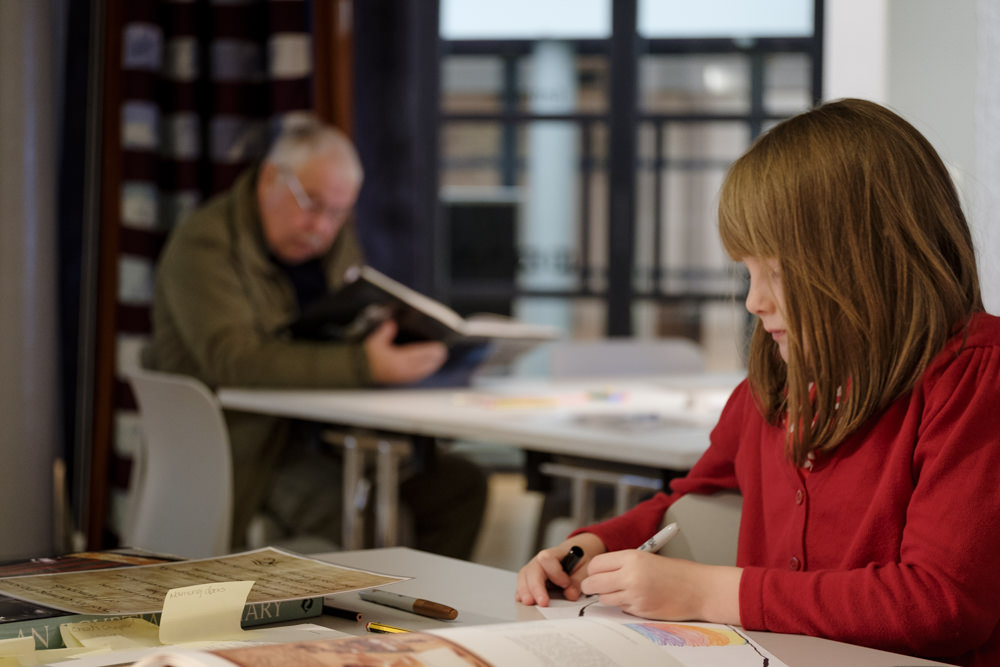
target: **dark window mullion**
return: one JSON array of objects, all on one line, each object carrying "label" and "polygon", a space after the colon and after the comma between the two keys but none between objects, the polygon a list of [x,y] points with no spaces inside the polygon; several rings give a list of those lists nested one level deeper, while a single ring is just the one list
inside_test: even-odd
[{"label": "dark window mullion", "polygon": [[825,23],[824,19],[825,5],[824,0],[814,0],[814,30],[813,37],[810,41],[811,47],[809,51],[811,66],[811,89],[813,105],[817,105],[822,101],[823,77],[822,56],[824,45],[824,37]]},{"label": "dark window mullion", "polygon": [[661,292],[661,279],[664,274],[662,251],[662,241],[665,222],[662,212],[662,206],[664,199],[665,163],[663,142],[664,134],[664,123],[656,121],[653,125],[654,129],[653,184],[653,245],[652,291],[655,295]]},{"label": "dark window mullion", "polygon": [[749,128],[751,141],[758,137],[762,131],[765,117],[764,93],[765,85],[765,55],[759,51],[753,50],[748,55],[750,66],[750,105]]},{"label": "dark window mullion", "polygon": [[608,336],[626,337],[632,334],[631,304],[633,291],[633,269],[635,261],[635,247],[636,145],[638,44],[637,23],[637,0],[617,0],[613,3],[610,63],[610,109],[608,185],[609,189],[608,242],[608,282],[606,332]]},{"label": "dark window mullion", "polygon": [[579,248],[579,273],[580,289],[590,288],[590,279],[593,273],[590,264],[590,238],[592,222],[591,207],[591,180],[594,167],[592,134],[593,130],[593,123],[588,121],[581,121],[580,198],[580,225]]},{"label": "dark window mullion", "polygon": [[[502,126],[501,149],[501,183],[506,187],[516,186],[518,166],[517,145],[518,125],[505,121]],[[504,54],[502,58],[503,84],[502,95],[502,108],[505,116],[516,114],[518,107],[518,89],[517,56]]]}]

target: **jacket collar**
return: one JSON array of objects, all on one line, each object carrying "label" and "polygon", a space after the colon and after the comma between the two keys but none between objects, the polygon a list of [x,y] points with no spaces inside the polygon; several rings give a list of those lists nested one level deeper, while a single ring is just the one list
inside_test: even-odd
[{"label": "jacket collar", "polygon": [[262,219],[257,198],[257,181],[260,168],[259,162],[243,171],[237,178],[230,191],[231,218],[236,241],[237,250],[247,265],[260,272],[267,273],[277,272],[277,268],[270,259],[270,253],[264,236]]}]

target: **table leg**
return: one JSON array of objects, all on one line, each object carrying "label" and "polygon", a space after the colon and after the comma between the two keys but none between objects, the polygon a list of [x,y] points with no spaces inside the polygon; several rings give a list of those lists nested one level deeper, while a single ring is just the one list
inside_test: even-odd
[{"label": "table leg", "polygon": [[594,522],[595,506],[593,495],[593,483],[583,475],[571,477],[571,516],[577,528]]},{"label": "table leg", "polygon": [[407,443],[395,443],[386,439],[380,439],[377,444],[376,465],[376,508],[375,547],[396,546],[398,530],[399,463],[402,456],[408,454],[409,447]]},{"label": "table leg", "polygon": [[363,548],[363,516],[364,504],[359,508],[359,492],[363,491],[361,484],[363,470],[364,456],[357,440],[353,435],[345,435],[343,441],[343,495],[342,534],[343,548],[349,550]]}]

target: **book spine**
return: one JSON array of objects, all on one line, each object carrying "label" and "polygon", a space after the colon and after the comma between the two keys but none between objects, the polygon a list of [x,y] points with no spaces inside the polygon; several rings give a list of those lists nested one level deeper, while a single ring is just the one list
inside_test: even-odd
[{"label": "book spine", "polygon": [[275,602],[265,602],[248,604],[245,609],[242,621],[242,627],[246,628],[275,623],[293,621],[317,617],[322,613],[323,601],[322,597]]},{"label": "book spine", "polygon": [[[111,615],[68,614],[57,616],[4,623],[0,622],[0,640],[5,639],[32,636],[35,640],[36,650],[56,649],[65,647],[60,630],[60,625],[88,621],[104,621],[125,618],[138,618],[159,625],[160,613],[151,614]],[[254,603],[246,605],[242,622],[243,629],[274,623],[302,620],[319,616],[322,611],[323,597],[298,600]]]}]

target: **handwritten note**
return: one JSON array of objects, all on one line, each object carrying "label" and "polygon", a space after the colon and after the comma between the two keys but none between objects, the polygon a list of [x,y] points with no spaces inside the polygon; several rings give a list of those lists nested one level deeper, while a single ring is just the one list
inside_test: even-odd
[{"label": "handwritten note", "polygon": [[33,637],[30,636],[0,640],[0,667],[20,667],[23,658],[32,655],[35,650],[35,643]]},{"label": "handwritten note", "polygon": [[156,624],[143,619],[130,617],[62,624],[59,629],[65,646],[71,648],[106,648],[110,650],[119,650],[142,647],[159,646],[159,630]]},{"label": "handwritten note", "polygon": [[238,637],[242,634],[241,621],[243,609],[254,582],[250,581],[235,581],[190,586],[171,590],[165,597],[159,631],[160,643],[169,644]]}]

